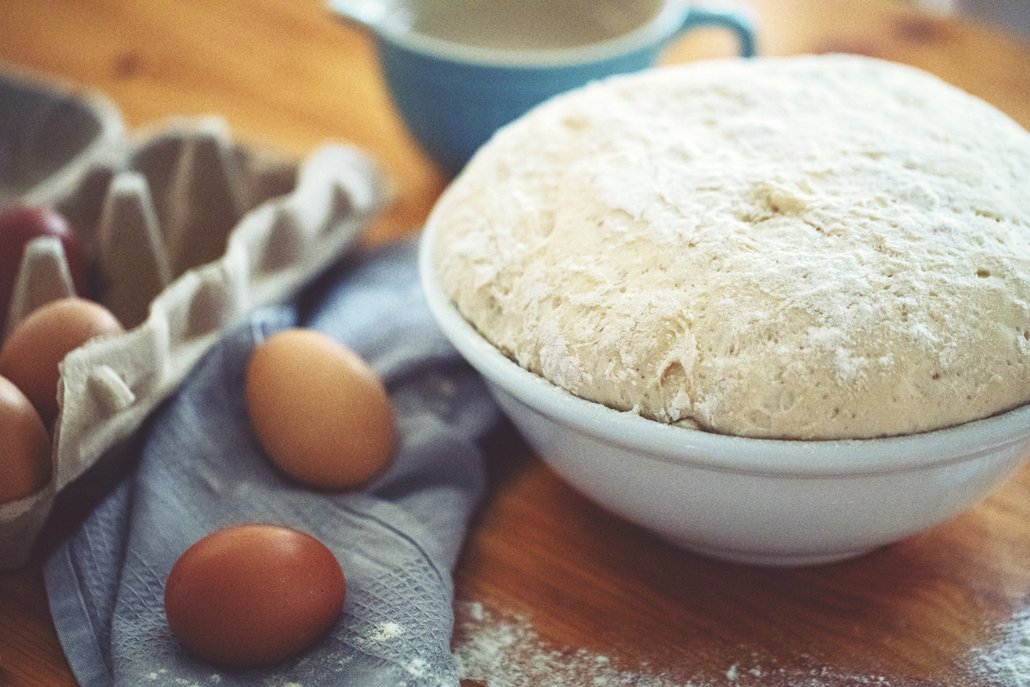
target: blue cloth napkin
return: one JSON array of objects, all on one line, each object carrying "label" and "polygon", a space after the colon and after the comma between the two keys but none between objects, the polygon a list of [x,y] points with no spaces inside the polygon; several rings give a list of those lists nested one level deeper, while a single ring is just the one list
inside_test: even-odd
[{"label": "blue cloth napkin", "polygon": [[[499,419],[496,408],[482,384],[437,330],[423,301],[416,274],[415,244],[402,242],[346,262],[292,304],[263,309],[214,347],[143,431],[130,466],[75,533],[52,552],[45,563],[45,580],[55,627],[76,678],[84,687],[168,685],[255,685],[456,686],[458,682],[449,647],[453,621],[451,575],[471,514],[484,492],[484,443]],[[327,635],[302,655],[268,668],[226,671],[192,657],[171,637],[162,607],[165,577],[181,553],[202,536],[224,526],[245,522],[277,523],[306,531],[331,548],[345,571],[348,593],[342,616]],[[329,494],[312,491],[287,480],[269,464],[249,427],[242,392],[245,366],[253,346],[274,331],[296,326],[314,328],[350,346],[383,376],[395,408],[400,440],[390,469],[357,493]]]}]

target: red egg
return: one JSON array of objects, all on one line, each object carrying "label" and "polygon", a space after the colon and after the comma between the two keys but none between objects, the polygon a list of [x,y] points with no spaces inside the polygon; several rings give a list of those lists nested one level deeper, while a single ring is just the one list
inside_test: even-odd
[{"label": "red egg", "polygon": [[64,217],[56,211],[45,207],[21,206],[11,206],[0,211],[0,332],[3,331],[19,269],[26,245],[35,238],[50,236],[57,237],[61,241],[76,294],[86,295],[88,282],[88,261],[86,252]]},{"label": "red egg", "polygon": [[227,667],[249,667],[274,663],[299,653],[311,645],[331,627],[341,612],[345,596],[345,580],[341,567],[332,552],[314,537],[293,529],[272,525],[250,524],[229,527],[207,535],[186,550],[174,565],[167,580],[164,597],[166,615],[172,634],[192,653],[216,665]]}]

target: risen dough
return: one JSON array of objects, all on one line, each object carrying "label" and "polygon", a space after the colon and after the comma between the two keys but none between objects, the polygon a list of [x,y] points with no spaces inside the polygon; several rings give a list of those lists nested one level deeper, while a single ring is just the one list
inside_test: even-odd
[{"label": "risen dough", "polygon": [[981,418],[1030,401],[1030,134],[992,107],[918,70],[864,57],[823,56],[700,63],[611,79],[550,101],[495,135],[447,190],[430,218],[439,233],[434,262],[444,288],[462,314],[490,341],[519,364],[581,397],[662,421],[736,435],[812,439],[907,434]]}]

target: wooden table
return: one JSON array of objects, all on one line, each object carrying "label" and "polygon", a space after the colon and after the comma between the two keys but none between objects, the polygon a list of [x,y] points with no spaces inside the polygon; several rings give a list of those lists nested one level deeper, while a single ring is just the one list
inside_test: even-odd
[{"label": "wooden table", "polygon": [[[518,442],[501,460],[488,501],[476,521],[456,572],[459,630],[454,646],[467,662],[493,665],[502,675],[469,674],[465,684],[647,684],[663,687],[692,681],[699,685],[990,685],[991,678],[976,674],[972,649],[998,642],[999,627],[1030,604],[1030,465],[969,513],[922,535],[849,563],[799,570],[758,569],[712,562],[676,549],[599,509],[568,488]],[[122,0],[33,3],[5,0],[0,2],[0,60],[67,78],[102,90],[118,105],[130,129],[173,114],[219,113],[238,137],[302,155],[327,139],[351,141],[375,154],[396,186],[397,202],[374,227],[368,241],[385,241],[416,231],[446,182],[410,140],[387,100],[369,37],[332,19],[318,0],[136,2]],[[894,2],[867,0],[754,0],[761,21],[760,50],[765,54],[845,51],[874,55],[920,66],[988,100],[1030,128],[1030,46],[973,24],[934,19]],[[38,563],[0,577],[0,685],[74,685],[51,625]],[[667,59],[681,61],[732,53],[732,42],[717,32],[700,32],[675,45]],[[518,636],[505,648],[498,624]],[[531,667],[542,656],[551,662],[545,672]]]}]

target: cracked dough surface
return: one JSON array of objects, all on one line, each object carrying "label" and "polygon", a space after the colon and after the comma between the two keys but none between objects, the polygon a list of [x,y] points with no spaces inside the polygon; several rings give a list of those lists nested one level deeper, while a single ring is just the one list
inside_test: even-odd
[{"label": "cracked dough surface", "polygon": [[852,55],[703,62],[607,80],[554,99],[497,133],[450,186],[429,218],[439,232],[433,258],[443,288],[461,312],[487,339],[519,364],[583,398],[661,421],[743,436],[818,439],[905,434],[954,425],[1030,402],[1030,133],[987,104],[916,69]]}]

